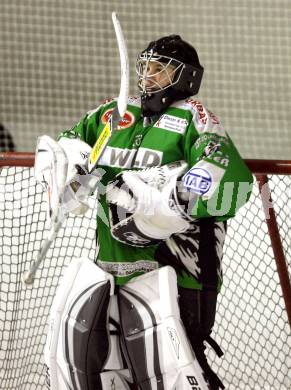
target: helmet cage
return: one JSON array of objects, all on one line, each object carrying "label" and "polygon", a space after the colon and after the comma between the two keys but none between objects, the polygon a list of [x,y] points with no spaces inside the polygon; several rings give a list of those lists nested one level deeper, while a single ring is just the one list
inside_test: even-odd
[{"label": "helmet cage", "polygon": [[[184,63],[175,59],[174,58],[162,55],[154,54],[153,50],[149,50],[141,53],[138,57],[136,63],[136,72],[138,76],[138,86],[140,90],[143,94],[146,93],[154,94],[173,86],[179,82],[180,78],[185,67]],[[148,74],[149,62],[153,63],[157,63],[159,67],[158,71],[152,74]],[[157,76],[163,73],[163,77],[157,81]],[[148,80],[150,80],[150,86],[146,85]],[[164,81],[168,82],[164,86]]]}]

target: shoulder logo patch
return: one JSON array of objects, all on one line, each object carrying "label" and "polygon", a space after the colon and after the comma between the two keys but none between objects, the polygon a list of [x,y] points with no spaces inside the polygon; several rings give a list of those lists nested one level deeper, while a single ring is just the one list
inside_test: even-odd
[{"label": "shoulder logo patch", "polygon": [[[133,125],[134,121],[135,123],[135,118],[133,114],[131,112],[127,111],[126,111],[123,118],[119,122],[117,131],[118,130],[120,130],[128,128]],[[109,108],[111,109],[106,110],[102,116],[101,118],[101,122],[104,124],[106,124],[113,110],[113,108]]]}]

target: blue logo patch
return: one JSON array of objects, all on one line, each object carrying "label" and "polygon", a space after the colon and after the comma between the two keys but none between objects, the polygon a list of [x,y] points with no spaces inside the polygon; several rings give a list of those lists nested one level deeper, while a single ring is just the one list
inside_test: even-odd
[{"label": "blue logo patch", "polygon": [[209,190],[211,186],[212,182],[212,178],[211,174],[207,170],[200,168],[193,168],[187,172],[183,177],[183,181],[186,188],[191,192],[198,193],[196,194],[202,195],[206,194]]}]

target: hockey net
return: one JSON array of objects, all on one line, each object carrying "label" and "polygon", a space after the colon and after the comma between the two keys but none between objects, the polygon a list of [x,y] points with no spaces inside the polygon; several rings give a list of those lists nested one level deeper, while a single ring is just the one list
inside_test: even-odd
[{"label": "hockey net", "polygon": [[[210,349],[208,355],[213,367],[222,379],[227,389],[265,389],[290,389],[290,378],[288,374],[291,352],[290,328],[288,323],[291,319],[290,304],[290,240],[291,232],[290,215],[291,161],[249,161],[247,161],[257,179],[251,199],[229,223],[223,263],[224,275],[224,284],[219,298],[214,337],[224,350],[224,356],[219,360]],[[12,153],[0,155],[0,337],[0,388],[7,390],[45,390],[45,372],[43,362],[43,352],[47,330],[48,317],[51,304],[64,269],[73,257],[86,257],[94,261],[96,253],[95,228],[96,220],[96,200],[91,199],[91,208],[84,217],[69,217],[61,230],[36,274],[33,286],[23,286],[21,278],[35,257],[46,234],[45,220],[46,214],[42,188],[35,181],[33,175],[33,155]],[[269,189],[271,193],[274,209],[270,202]]]}]

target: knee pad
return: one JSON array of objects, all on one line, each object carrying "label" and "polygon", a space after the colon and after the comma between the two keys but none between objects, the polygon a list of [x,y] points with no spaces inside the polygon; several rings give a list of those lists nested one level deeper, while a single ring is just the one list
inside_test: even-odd
[{"label": "knee pad", "polygon": [[120,318],[127,357],[136,382],[142,390],[157,389],[172,390],[177,389],[181,390],[192,389],[209,390],[208,386],[204,378],[202,370],[196,359],[188,340],[180,318],[178,300],[176,273],[172,267],[167,266],[148,273],[134,279],[121,288],[119,294],[119,302]]},{"label": "knee pad", "polygon": [[[105,388],[112,388],[108,385],[113,383],[121,389],[126,389],[126,379],[129,373],[124,369],[115,333],[111,339],[109,325],[109,312],[112,311],[112,315],[118,321],[118,315],[114,298],[114,281],[113,276],[105,272],[89,260],[79,259],[71,262],[65,273],[52,305],[47,340],[45,348],[45,362],[48,368],[49,387],[54,390],[72,389],[93,390]],[[111,369],[121,370],[111,373],[101,373],[106,369]],[[114,327],[114,321],[110,327]]]}]

